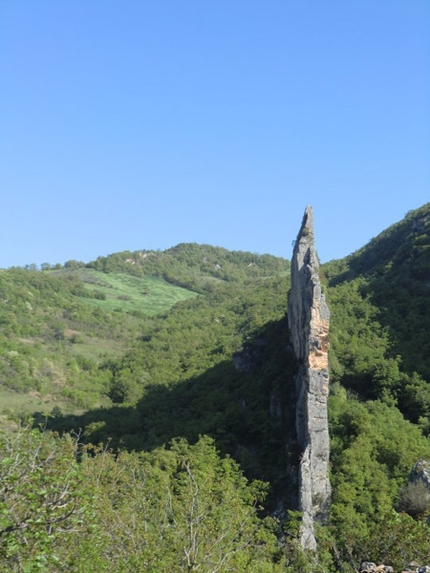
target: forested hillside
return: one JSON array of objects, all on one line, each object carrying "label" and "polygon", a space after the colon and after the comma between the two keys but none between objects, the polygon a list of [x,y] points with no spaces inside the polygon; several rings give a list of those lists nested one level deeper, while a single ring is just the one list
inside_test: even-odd
[{"label": "forested hillside", "polygon": [[[430,329],[430,276],[428,272],[430,260],[430,203],[418,210],[408,213],[404,220],[386,230],[360,250],[343,260],[324,265],[329,301],[332,311],[331,334],[331,395],[329,407],[331,444],[332,481],[334,488],[331,520],[337,539],[339,554],[354,567],[364,558],[389,561],[397,568],[406,566],[408,558],[422,563],[430,561],[428,529],[422,520],[430,513],[427,492],[413,490],[406,480],[414,462],[429,455],[430,375],[429,366],[429,340],[422,334]],[[414,509],[418,496],[421,500],[419,513]],[[408,513],[417,519],[413,522]]]},{"label": "forested hillside", "polygon": [[[43,265],[43,270],[11,268],[0,272],[0,379],[3,404],[3,444],[0,559],[10,571],[89,571],[105,571],[202,572],[357,571],[362,560],[383,561],[399,570],[413,560],[430,565],[430,536],[426,518],[430,511],[430,495],[408,485],[408,473],[419,458],[430,458],[430,344],[426,334],[430,329],[430,207],[428,203],[345,259],[322,265],[321,274],[332,315],[330,330],[331,391],[329,401],[333,498],[330,523],[318,531],[318,554],[304,554],[298,545],[300,516],[296,511],[298,452],[295,434],[295,362],[290,348],[286,314],[289,285],[289,262],[269,255],[234,252],[206,245],[182,244],[163,252],[145,251],[117,253],[88,263],[69,261],[62,266]],[[59,502],[66,498],[68,510]]]}]

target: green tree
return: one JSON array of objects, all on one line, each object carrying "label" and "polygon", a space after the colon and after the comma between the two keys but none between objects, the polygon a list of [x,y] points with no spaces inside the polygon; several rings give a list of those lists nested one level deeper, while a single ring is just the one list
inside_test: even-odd
[{"label": "green tree", "polygon": [[84,457],[82,472],[95,494],[94,508],[98,532],[81,544],[75,563],[76,570],[83,571],[90,554],[95,552],[101,559],[98,570],[121,572],[177,573],[198,571],[204,573],[224,573],[228,571],[273,572],[281,570],[282,555],[273,532],[273,525],[258,518],[258,507],[265,494],[265,486],[261,483],[248,483],[233,460],[220,457],[210,439],[203,436],[196,445],[190,446],[183,440],[175,441],[169,450],[163,448],[144,454],[121,453],[116,457],[105,451],[93,457]]},{"label": "green tree", "polygon": [[399,490],[404,487],[408,474],[417,459],[430,457],[429,441],[423,437],[418,427],[405,420],[396,408],[379,401],[363,403],[343,389],[335,385],[329,401],[330,422],[333,496],[331,514],[331,523],[334,529],[335,545],[340,561],[355,569],[363,559],[375,561],[384,557],[383,552],[376,552],[374,531],[378,533],[382,547],[386,547],[394,533],[385,524],[390,522],[397,532],[397,524],[392,519],[394,509],[397,505]]},{"label": "green tree", "polygon": [[66,569],[67,547],[87,529],[86,518],[89,513],[89,495],[83,483],[77,462],[77,441],[68,435],[61,438],[26,427],[20,427],[11,431],[0,431],[0,558],[1,570],[21,573],[52,572]]}]

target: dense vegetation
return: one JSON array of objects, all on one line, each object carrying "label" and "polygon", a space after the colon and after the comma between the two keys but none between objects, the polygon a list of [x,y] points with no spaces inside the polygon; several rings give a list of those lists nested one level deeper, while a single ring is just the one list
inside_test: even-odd
[{"label": "dense vegetation", "polygon": [[[296,366],[289,346],[286,313],[289,282],[287,261],[270,256],[228,251],[205,245],[183,244],[163,252],[144,251],[116,253],[87,264],[70,260],[61,268],[0,270],[0,370],[2,395],[9,400],[2,435],[1,559],[10,571],[88,571],[89,563],[94,571],[220,571],[357,571],[362,560],[384,561],[399,569],[413,560],[430,564],[430,532],[425,520],[430,511],[430,497],[407,483],[412,465],[421,458],[430,458],[430,342],[426,335],[430,326],[430,203],[408,215],[348,258],[323,265],[322,274],[331,310],[331,393],[329,403],[333,497],[330,523],[318,531],[319,553],[306,556],[298,545],[299,515],[295,510],[299,456],[294,433],[294,374]],[[35,428],[42,424],[44,432],[26,426],[23,420],[30,412]],[[37,393],[37,407],[28,400]]]}]

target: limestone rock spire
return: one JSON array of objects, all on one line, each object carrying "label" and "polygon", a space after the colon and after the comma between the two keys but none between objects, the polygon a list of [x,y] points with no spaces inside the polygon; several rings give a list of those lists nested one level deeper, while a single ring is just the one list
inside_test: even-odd
[{"label": "limestone rock spire", "polygon": [[325,522],[329,507],[331,491],[328,473],[329,465],[329,442],[327,406],[329,375],[328,368],[328,337],[330,314],[321,286],[318,273],[319,265],[314,243],[313,214],[312,209],[309,205],[305,211],[301,227],[295,243],[291,265],[291,289],[288,305],[288,320],[294,352],[300,365],[296,379],[297,401],[296,410],[296,431],[301,454],[299,473],[299,508],[303,513],[303,521],[301,542],[304,548],[315,550],[316,546],[314,531],[314,522]]}]

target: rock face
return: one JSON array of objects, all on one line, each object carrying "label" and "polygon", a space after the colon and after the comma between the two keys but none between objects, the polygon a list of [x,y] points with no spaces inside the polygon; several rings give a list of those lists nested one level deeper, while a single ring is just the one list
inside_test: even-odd
[{"label": "rock face", "polygon": [[414,465],[409,475],[408,480],[409,483],[422,483],[430,490],[430,460],[420,458]]},{"label": "rock face", "polygon": [[331,489],[328,475],[329,453],[329,440],[327,410],[327,404],[329,377],[328,370],[328,337],[330,313],[322,292],[318,272],[319,265],[314,245],[313,216],[311,207],[307,207],[297,239],[295,243],[291,265],[291,290],[288,306],[288,319],[294,351],[299,364],[299,369],[296,379],[297,400],[296,411],[296,431],[301,454],[299,473],[299,508],[303,513],[303,519],[301,543],[304,548],[316,550],[316,543],[314,533],[314,521],[324,523],[329,509]]}]

